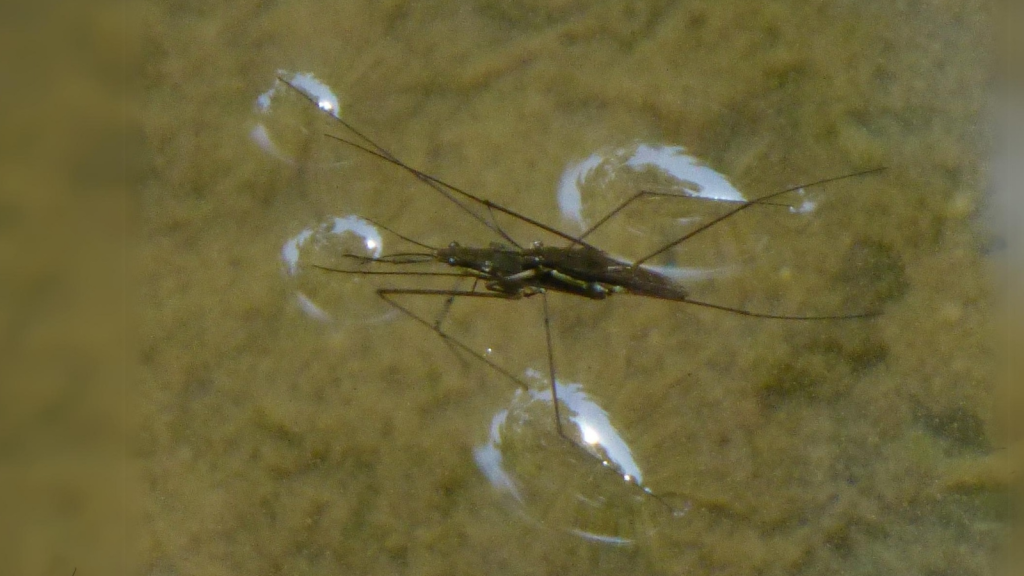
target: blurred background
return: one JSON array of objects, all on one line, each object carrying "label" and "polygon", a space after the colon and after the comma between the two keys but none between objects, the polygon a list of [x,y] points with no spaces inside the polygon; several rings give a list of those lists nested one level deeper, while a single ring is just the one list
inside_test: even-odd
[{"label": "blurred background", "polygon": [[7,574],[67,574],[124,573],[125,500],[124,415],[126,399],[126,240],[128,163],[126,157],[129,122],[126,53],[139,54],[127,46],[126,7],[115,3],[80,5],[72,3],[6,3],[0,10],[0,94],[0,263],[0,553],[0,572]]},{"label": "blurred background", "polygon": [[[356,574],[845,573],[980,574],[998,571],[1011,526],[1008,493],[1015,484],[1019,395],[1004,383],[1003,336],[1022,324],[997,322],[1003,286],[1017,286],[1020,162],[1018,15],[984,2],[619,2],[481,2],[169,3],[10,6],[0,9],[0,143],[0,340],[0,574]],[[285,154],[270,154],[252,130],[266,121],[258,102],[282,71],[314,73],[338,94],[343,112],[415,165],[560,226],[554,195],[565,168],[601,149],[640,141],[682,146],[751,195],[878,164],[890,167],[884,177],[844,189],[839,212],[791,233],[782,253],[812,254],[842,290],[873,289],[886,314],[858,328],[777,326],[647,304],[555,308],[565,375],[580,380],[621,425],[654,489],[699,492],[718,504],[676,523],[644,517],[644,503],[598,510],[621,524],[622,546],[580,538],[581,520],[558,507],[580,495],[567,488],[573,468],[531,473],[556,512],[509,505],[473,461],[509,391],[494,375],[461,362],[419,327],[391,319],[371,324],[373,300],[349,300],[377,285],[364,282],[327,301],[343,321],[323,323],[300,306],[280,252],[290,238],[335,216],[357,214],[393,219],[436,242],[456,233],[401,177],[319,141],[323,126],[290,112],[271,127]],[[467,305],[457,329],[513,366],[542,367],[527,321]],[[793,307],[835,304],[817,286],[774,277],[763,282]],[[757,303],[758,277],[722,296]]]}]

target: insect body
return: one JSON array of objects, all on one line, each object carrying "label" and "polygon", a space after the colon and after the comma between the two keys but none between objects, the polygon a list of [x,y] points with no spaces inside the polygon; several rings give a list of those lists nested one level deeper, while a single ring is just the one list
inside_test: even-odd
[{"label": "insect body", "polygon": [[489,248],[473,248],[454,243],[436,252],[436,258],[441,262],[474,272],[484,281],[486,289],[516,298],[530,296],[548,290],[601,301],[614,293],[627,293],[664,299],[686,301],[687,292],[667,278],[648,269],[632,266],[588,245],[568,247],[552,247],[537,243],[526,249],[519,249],[493,242]]}]

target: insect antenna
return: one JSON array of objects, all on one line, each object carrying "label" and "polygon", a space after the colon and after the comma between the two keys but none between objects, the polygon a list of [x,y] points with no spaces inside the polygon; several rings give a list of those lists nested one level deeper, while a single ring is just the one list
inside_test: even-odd
[{"label": "insect antenna", "polygon": [[446,272],[413,271],[409,272],[405,271],[383,271],[343,269],[327,265],[313,263],[312,267],[328,272],[353,274],[364,275],[397,276],[404,277],[408,276],[439,277],[468,278],[476,278],[478,277],[470,273]]},{"label": "insect antenna", "polygon": [[437,252],[438,249],[426,244],[413,239],[402,234],[376,221],[364,217],[363,219],[372,224],[407,242],[425,249],[429,250],[433,253]]},{"label": "insect antenna", "polygon": [[429,263],[436,261],[432,253],[407,252],[400,252],[376,257],[372,257],[350,254],[344,254],[340,257],[358,260],[363,262],[372,263],[396,264],[401,265]]},{"label": "insect antenna", "polygon": [[705,223],[693,230],[651,252],[633,263],[634,268],[653,258],[727,219],[755,205],[760,204],[787,193],[806,188],[822,185],[828,183],[884,171],[886,167],[874,168],[819,180],[811,183],[795,186],[775,192],[766,195],[744,203]]}]

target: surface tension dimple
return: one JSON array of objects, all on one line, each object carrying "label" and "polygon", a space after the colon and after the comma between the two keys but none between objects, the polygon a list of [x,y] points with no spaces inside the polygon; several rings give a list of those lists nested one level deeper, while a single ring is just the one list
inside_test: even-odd
[{"label": "surface tension dimple", "polygon": [[509,405],[492,416],[488,440],[473,451],[477,465],[495,489],[510,498],[515,510],[528,519],[552,529],[561,530],[598,543],[629,546],[640,536],[638,525],[628,519],[638,517],[643,506],[651,503],[634,488],[642,485],[643,474],[627,442],[611,421],[607,412],[576,383],[557,383],[558,398],[563,408],[567,434],[578,437],[582,446],[614,473],[594,473],[594,468],[586,461],[578,461],[579,453],[571,449],[565,441],[550,433],[551,396],[550,389],[537,371],[530,369],[525,376],[537,386],[515,392]]},{"label": "surface tension dimple", "polygon": [[[557,188],[556,198],[560,213],[565,220],[581,232],[593,224],[596,217],[606,213],[629,197],[622,195],[647,190],[687,197],[730,202],[742,202],[747,199],[724,175],[707,166],[699,159],[691,155],[681,146],[637,142],[627,146],[605,148],[593,153],[584,159],[571,163],[564,169]],[[736,267],[731,265],[685,267],[657,262],[647,262],[647,267],[680,283],[705,281],[737,272]],[[700,224],[701,218],[697,216],[681,216],[674,219],[677,233]],[[650,230],[628,230],[635,235],[646,237]],[[612,249],[612,253],[628,261],[630,256]],[[687,209],[687,204],[677,204],[675,209]],[[624,247],[636,244],[633,240],[626,240]],[[643,203],[638,203],[638,209],[643,210]]]},{"label": "surface tension dimple", "polygon": [[627,173],[640,173],[646,170],[654,170],[663,177],[664,183],[659,191],[709,199],[736,201],[746,200],[741,192],[732,185],[725,176],[706,166],[698,159],[688,154],[683,146],[636,143],[629,146],[607,149],[596,152],[584,159],[569,165],[563,172],[557,189],[557,202],[562,215],[582,230],[588,226],[593,215],[606,212],[608,207],[591,205],[602,201],[597,196],[613,179],[621,177]]},{"label": "surface tension dimple", "polygon": [[[279,160],[292,164],[297,161],[301,148],[301,143],[296,141],[297,135],[306,135],[306,127],[290,125],[291,119],[288,113],[281,108],[285,106],[281,100],[287,96],[287,87],[276,78],[270,88],[258,95],[255,102],[256,122],[250,132],[250,137],[261,149]],[[279,70],[278,76],[286,80],[314,100],[322,112],[340,119],[340,105],[338,97],[330,87],[311,73],[302,73]]]},{"label": "surface tension dimple", "polygon": [[[335,323],[340,321],[371,322],[379,321],[394,316],[393,312],[380,304],[376,298],[368,299],[363,288],[354,289],[361,283],[359,277],[349,278],[347,282],[338,282],[336,278],[325,278],[323,272],[317,266],[335,266],[340,256],[345,255],[377,259],[383,252],[383,237],[373,224],[357,216],[351,215],[343,217],[333,217],[304,229],[284,242],[280,254],[284,272],[291,283],[294,298],[302,311],[309,317],[324,323]],[[367,300],[358,306],[354,305],[357,300]],[[352,264],[347,257],[342,265]]]}]

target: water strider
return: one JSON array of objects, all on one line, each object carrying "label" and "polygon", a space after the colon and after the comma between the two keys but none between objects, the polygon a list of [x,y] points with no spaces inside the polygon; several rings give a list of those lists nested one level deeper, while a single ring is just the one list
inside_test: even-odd
[{"label": "water strider", "polygon": [[[325,136],[397,167],[415,177],[502,239],[483,247],[465,246],[455,242],[439,248],[413,239],[378,223],[373,224],[414,246],[419,250],[373,256],[346,254],[341,256],[362,265],[371,264],[401,266],[438,262],[454,269],[448,272],[351,269],[315,264],[320,270],[348,274],[405,277],[447,277],[472,280],[471,289],[380,288],[375,292],[383,301],[429,329],[450,345],[482,362],[526,391],[528,387],[523,380],[445,331],[442,324],[454,298],[476,298],[518,300],[538,296],[542,300],[550,395],[557,435],[675,513],[680,512],[665,499],[666,494],[655,494],[634,476],[624,471],[593,445],[573,438],[564,428],[559,399],[547,296],[548,291],[600,301],[617,294],[680,302],[752,317],[785,320],[840,320],[864,318],[878,315],[874,310],[847,314],[802,316],[761,313],[693,299],[683,286],[645,263],[722,222],[754,206],[775,205],[772,201],[784,194],[845,179],[877,173],[885,168],[864,170],[788,188],[747,201],[736,201],[731,209],[631,262],[615,257],[586,241],[587,237],[633,203],[647,197],[695,198],[678,194],[642,190],[630,196],[578,236],[571,235],[518,212],[464,190],[410,166],[338,116],[333,104],[325,104],[292,81],[278,79],[323,111],[331,120],[354,136],[355,140],[331,134]],[[500,213],[566,241],[562,246],[551,246],[538,242],[521,245],[497,223],[494,213]],[[410,296],[444,297],[446,302],[439,317],[432,322],[406,307],[395,298]],[[470,208],[471,204],[483,209],[486,216]]]}]

